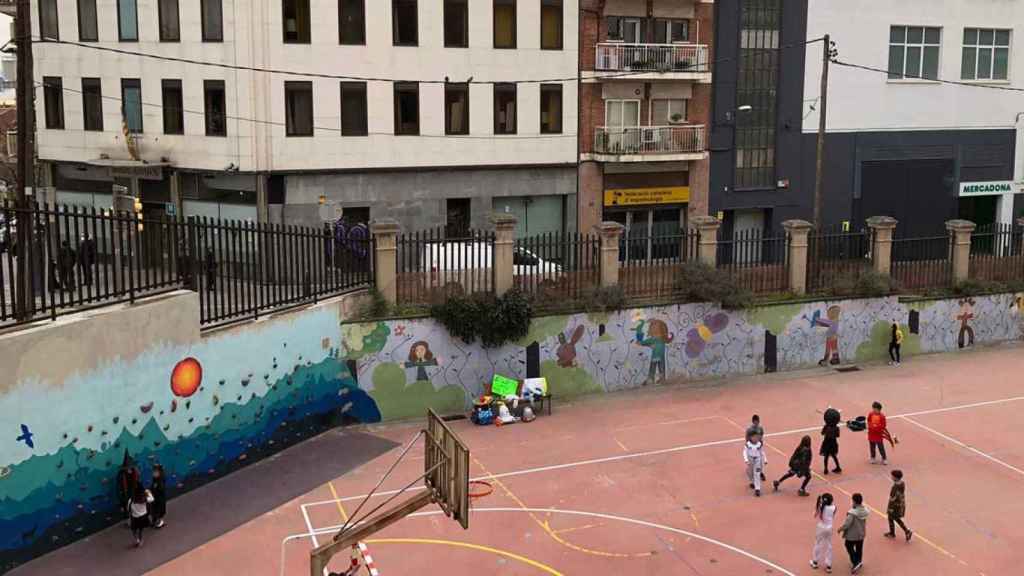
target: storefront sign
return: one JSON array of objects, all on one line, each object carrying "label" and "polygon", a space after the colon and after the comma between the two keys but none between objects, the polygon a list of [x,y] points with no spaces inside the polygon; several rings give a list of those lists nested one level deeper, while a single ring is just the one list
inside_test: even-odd
[{"label": "storefront sign", "polygon": [[994,181],[992,182],[964,182],[960,183],[959,192],[959,196],[1001,195],[1015,192],[1013,182],[1009,181]]},{"label": "storefront sign", "polygon": [[145,180],[163,180],[162,166],[158,165],[150,165],[141,164],[137,165],[109,166],[109,176],[112,178],[137,178]]},{"label": "storefront sign", "polygon": [[667,187],[633,188],[627,189],[607,189],[604,193],[604,207],[658,204],[671,204],[688,203],[690,195],[690,190],[688,186],[671,186]]}]

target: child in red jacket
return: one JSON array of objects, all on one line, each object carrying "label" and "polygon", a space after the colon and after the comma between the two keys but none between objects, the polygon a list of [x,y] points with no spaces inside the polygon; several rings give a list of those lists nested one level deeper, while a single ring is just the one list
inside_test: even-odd
[{"label": "child in red jacket", "polygon": [[886,451],[884,447],[884,441],[889,440],[894,446],[895,443],[887,429],[886,417],[882,412],[882,405],[877,401],[872,404],[872,411],[867,417],[867,432],[870,449],[871,463],[876,464],[876,450],[880,453],[882,465],[887,465],[887,458]]}]

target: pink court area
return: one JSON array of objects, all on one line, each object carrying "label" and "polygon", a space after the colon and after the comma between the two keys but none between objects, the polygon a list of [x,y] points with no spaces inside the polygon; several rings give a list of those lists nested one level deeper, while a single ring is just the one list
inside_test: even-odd
[{"label": "pink court area", "polygon": [[[452,424],[471,449],[472,476],[488,481],[494,492],[474,500],[469,531],[464,531],[433,506],[375,535],[366,542],[380,575],[444,574],[451,575],[669,574],[682,575],[818,574],[809,566],[814,530],[814,496],[827,491],[836,497],[841,522],[854,492],[861,492],[871,510],[862,575],[1019,575],[1024,554],[1024,427],[1024,346],[1006,346],[915,358],[896,368],[877,364],[846,373],[824,370],[658,387],[555,404],[553,415],[505,427],[477,427],[464,420]],[[154,574],[309,574],[308,553],[314,544],[326,542],[393,462],[399,447],[368,464],[155,569]],[[898,444],[887,467],[869,464],[866,434],[844,430],[840,442],[841,475],[821,476],[821,459],[816,455],[809,499],[798,497],[795,478],[773,494],[769,481],[785,472],[789,455],[804,434],[811,435],[817,453],[823,409],[830,405],[843,410],[844,419],[866,413],[874,400],[882,402]],[[755,498],[748,487],[741,452],[743,429],[753,412],[760,414],[768,435],[768,483],[763,497]],[[907,524],[916,532],[913,541],[884,539],[890,469],[903,469],[907,486]],[[375,506],[423,472],[422,446],[416,446],[366,507]],[[406,444],[423,423],[367,427],[369,433]],[[850,566],[840,537],[833,537],[835,574],[849,574]],[[340,572],[350,562],[347,553],[331,565]]]}]

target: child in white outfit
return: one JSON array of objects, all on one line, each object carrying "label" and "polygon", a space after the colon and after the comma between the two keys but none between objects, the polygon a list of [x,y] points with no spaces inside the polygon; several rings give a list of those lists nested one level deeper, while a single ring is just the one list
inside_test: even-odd
[{"label": "child in white outfit", "polygon": [[743,457],[747,467],[747,477],[750,482],[749,486],[754,490],[756,496],[761,496],[762,475],[766,461],[766,457],[760,435],[755,433],[749,436],[745,444],[743,452]]},{"label": "child in white outfit", "polygon": [[817,569],[821,565],[825,565],[825,573],[831,573],[833,556],[832,543],[832,533],[834,517],[836,512],[836,507],[833,502],[833,496],[829,493],[824,493],[819,496],[817,500],[815,514],[817,521],[814,545],[810,564],[813,569]]}]

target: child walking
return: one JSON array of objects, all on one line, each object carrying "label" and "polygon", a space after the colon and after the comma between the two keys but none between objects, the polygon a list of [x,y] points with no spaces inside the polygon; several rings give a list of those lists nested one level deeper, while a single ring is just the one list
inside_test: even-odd
[{"label": "child walking", "polygon": [[876,450],[880,453],[882,465],[887,465],[887,457],[884,442],[885,438],[888,434],[887,429],[886,417],[882,412],[882,404],[876,401],[872,405],[872,411],[867,417],[867,434],[869,442],[870,456],[872,465],[876,463]]},{"label": "child walking", "polygon": [[[765,435],[764,428],[761,424],[760,418],[758,414],[754,414],[751,419],[751,423],[747,428],[745,436],[749,440],[752,435],[756,435],[763,440]],[[761,482],[766,481],[766,477],[762,469],[760,476]]]},{"label": "child walking", "polygon": [[148,509],[149,505],[154,499],[152,494],[140,483],[136,485],[137,486],[129,504],[130,524],[136,547],[141,547],[143,542],[143,531],[148,523],[149,510]]},{"label": "child walking", "polygon": [[838,439],[840,436],[840,429],[839,425],[841,416],[838,410],[830,407],[825,413],[825,423],[821,431],[823,437],[819,453],[824,458],[824,466],[823,475],[829,475],[829,459],[831,458],[834,462],[835,467],[832,471],[837,474],[842,472],[838,457],[839,448]]},{"label": "child walking", "polygon": [[893,482],[890,493],[887,510],[887,515],[889,530],[884,536],[894,539],[896,537],[895,530],[895,525],[899,525],[903,531],[907,542],[910,542],[914,532],[906,526],[902,520],[905,514],[906,507],[905,498],[905,485],[903,481],[903,474],[901,470],[892,470],[891,475]]},{"label": "child walking", "polygon": [[854,493],[852,497],[853,506],[847,513],[844,523],[838,532],[844,539],[844,544],[851,561],[851,573],[856,575],[863,566],[863,548],[866,531],[866,521],[870,513],[863,505],[863,496],[859,493]]},{"label": "child walking", "polygon": [[777,480],[773,481],[773,485],[774,491],[778,491],[780,484],[791,477],[795,476],[799,478],[803,478],[803,482],[798,492],[799,496],[808,496],[806,488],[811,478],[811,474],[810,470],[812,457],[811,437],[805,435],[789,460],[789,471]]},{"label": "child walking", "polygon": [[889,345],[890,366],[899,366],[901,361],[900,351],[904,336],[904,335],[898,323],[894,322],[891,329],[891,339]]},{"label": "child walking", "polygon": [[827,574],[832,572],[833,549],[831,536],[836,509],[832,495],[827,492],[818,497],[815,509],[815,517],[817,521],[814,546],[812,552],[812,559],[810,564],[813,569],[817,569],[820,565],[824,565],[824,570]]},{"label": "child walking", "polygon": [[151,523],[153,527],[158,529],[163,527],[165,523],[163,518],[166,514],[166,483],[163,468],[161,464],[155,464],[153,468],[152,479],[150,489],[153,499],[150,509]]},{"label": "child walking", "polygon": [[749,436],[745,444],[743,452],[743,457],[747,467],[747,476],[750,483],[749,487],[754,490],[754,495],[760,498],[764,466],[767,461],[760,435],[754,434]]}]

